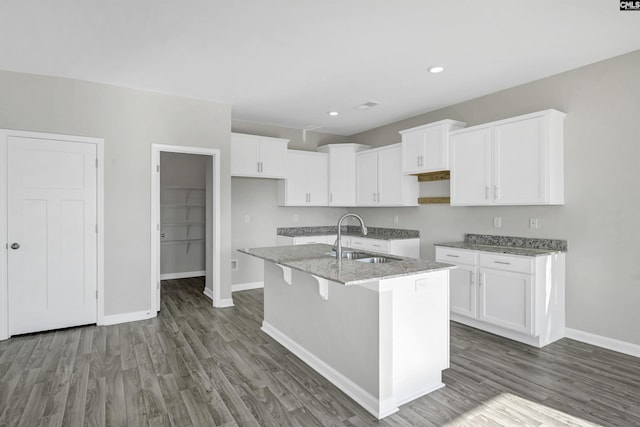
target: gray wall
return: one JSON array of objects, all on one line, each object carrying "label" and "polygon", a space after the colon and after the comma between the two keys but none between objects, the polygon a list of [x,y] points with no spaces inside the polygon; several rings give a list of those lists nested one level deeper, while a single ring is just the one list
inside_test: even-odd
[{"label": "gray wall", "polygon": [[[207,216],[212,218],[211,212],[207,215],[205,207],[190,209],[187,216],[187,212],[184,208],[162,207],[166,205],[184,204],[188,198],[190,204],[206,204],[205,192],[207,164],[211,164],[211,156],[166,152],[160,152],[161,217],[162,231],[165,235],[165,240],[192,239],[205,238],[205,224]],[[206,270],[205,249],[205,240],[201,242],[183,243],[167,242],[161,245],[161,261],[160,268],[161,274],[166,274],[186,272],[197,272]],[[164,226],[168,223],[180,223],[188,220],[202,222],[202,224],[188,226]],[[179,189],[175,187],[203,188],[203,190],[191,190]]]},{"label": "gray wall", "polygon": [[[545,207],[451,207],[447,205],[427,205],[416,208],[392,209],[355,209],[372,226],[393,226],[392,216],[400,211],[400,227],[420,229],[422,239],[422,258],[434,258],[433,242],[461,240],[465,232],[568,239],[569,248],[566,275],[567,284],[566,297],[567,327],[640,345],[640,223],[639,170],[640,148],[640,86],[637,78],[640,72],[640,50],[632,53],[446,108],[352,136],[356,142],[379,146],[400,141],[399,130],[447,118],[465,121],[470,126],[549,108],[565,111],[565,205]],[[539,230],[528,229],[528,217],[540,218]],[[503,228],[491,228],[494,215],[502,217]]]},{"label": "gray wall", "polygon": [[226,105],[68,79],[0,71],[0,128],[100,137],[105,139],[105,315],[149,310],[150,304],[150,148],[152,143],[216,148],[221,150],[221,266],[222,298],[230,298],[230,258],[231,242],[229,154],[230,134],[230,107]]},{"label": "gray wall", "polygon": [[[232,231],[232,247],[234,251],[232,258],[238,260],[238,270],[232,272],[232,284],[238,284],[263,281],[263,261],[235,251],[240,248],[270,246],[276,246],[276,228],[282,227],[325,225],[334,225],[342,214],[346,212],[345,208],[278,207],[277,202],[277,180],[256,178],[235,178],[231,178]],[[288,148],[301,150],[316,151],[317,146],[332,143],[344,142],[348,138],[315,132],[307,132],[306,143],[302,138],[302,130],[272,126],[242,121],[233,121],[232,126],[233,132],[252,134],[290,139]],[[248,215],[248,222],[244,221]]]}]

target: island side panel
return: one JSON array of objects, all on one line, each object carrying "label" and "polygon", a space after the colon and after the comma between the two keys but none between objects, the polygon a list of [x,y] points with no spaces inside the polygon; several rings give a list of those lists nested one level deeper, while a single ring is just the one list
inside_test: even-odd
[{"label": "island side panel", "polygon": [[283,271],[274,264],[267,261],[264,267],[265,286],[264,291],[264,325],[273,328],[354,383],[376,400],[379,398],[379,332],[378,292],[357,286],[346,286],[333,282],[328,283],[328,300],[321,299],[318,283],[311,275],[296,270],[292,271],[292,285],[287,284],[283,279]]},{"label": "island side panel", "polygon": [[450,326],[449,319],[449,270],[443,270],[425,274],[383,280],[379,283],[381,290],[393,289],[393,316],[392,344],[381,343],[382,348],[389,346],[393,349],[393,369],[392,373],[394,396],[399,406],[443,386],[441,372],[449,367]]}]

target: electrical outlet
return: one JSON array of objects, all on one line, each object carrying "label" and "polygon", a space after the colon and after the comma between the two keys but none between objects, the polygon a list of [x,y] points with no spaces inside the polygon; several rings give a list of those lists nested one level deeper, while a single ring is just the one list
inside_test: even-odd
[{"label": "electrical outlet", "polygon": [[529,221],[529,228],[532,229],[538,229],[539,224],[538,219],[539,218],[530,218]]},{"label": "electrical outlet", "polygon": [[394,215],[393,218],[394,225],[395,223],[396,225],[399,224],[399,217],[398,215]]},{"label": "electrical outlet", "polygon": [[250,215],[246,214],[244,216],[244,221],[245,223],[249,223],[250,221]]},{"label": "electrical outlet", "polygon": [[493,227],[496,228],[501,228],[502,224],[502,222],[501,217],[493,217]]},{"label": "electrical outlet", "polygon": [[236,259],[232,259],[231,262],[231,269],[234,271],[238,270],[238,260]]},{"label": "electrical outlet", "polygon": [[299,215],[297,214],[293,214],[293,222],[298,222],[299,220]]}]

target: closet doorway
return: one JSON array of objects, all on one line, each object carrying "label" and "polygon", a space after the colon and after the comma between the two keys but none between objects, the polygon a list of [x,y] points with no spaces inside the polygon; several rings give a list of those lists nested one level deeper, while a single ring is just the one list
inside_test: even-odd
[{"label": "closet doorway", "polygon": [[205,285],[204,294],[212,299],[214,308],[220,300],[220,150],[194,147],[172,146],[152,144],[152,170],[151,267],[152,271],[151,290],[151,309],[156,312],[160,310],[161,291],[160,280],[205,276]]}]

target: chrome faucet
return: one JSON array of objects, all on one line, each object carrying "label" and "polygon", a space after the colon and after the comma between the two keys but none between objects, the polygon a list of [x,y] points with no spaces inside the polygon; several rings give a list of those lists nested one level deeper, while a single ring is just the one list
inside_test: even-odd
[{"label": "chrome faucet", "polygon": [[359,215],[351,213],[345,213],[339,220],[337,226],[336,256],[337,260],[341,261],[342,259],[341,233],[341,228],[343,220],[348,217],[354,217],[360,222],[362,230],[363,235],[367,236],[367,228],[364,224],[363,219]]}]

